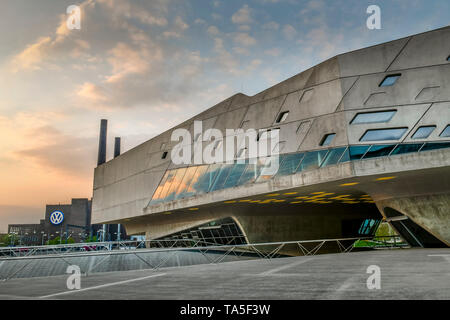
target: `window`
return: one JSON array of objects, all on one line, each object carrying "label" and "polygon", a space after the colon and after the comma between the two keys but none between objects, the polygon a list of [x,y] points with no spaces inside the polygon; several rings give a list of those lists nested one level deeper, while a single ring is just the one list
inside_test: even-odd
[{"label": "window", "polygon": [[408,128],[391,128],[387,129],[375,129],[367,130],[363,136],[361,137],[360,141],[373,141],[394,140],[398,140],[403,136],[407,129]]},{"label": "window", "polygon": [[370,158],[380,157],[389,155],[395,146],[396,145],[372,145],[368,151],[366,153],[363,158],[365,159]]},{"label": "window", "polygon": [[450,61],[450,55],[449,55],[446,60],[449,61]]},{"label": "window", "polygon": [[395,114],[398,111],[394,110],[390,110],[386,111],[370,112],[360,113],[356,114],[356,115],[350,123],[351,124],[363,124],[376,123],[380,123],[389,122]]},{"label": "window", "polygon": [[403,154],[408,153],[418,152],[422,146],[424,144],[400,144],[392,151],[391,155]]},{"label": "window", "polygon": [[319,168],[320,165],[323,161],[328,152],[327,150],[320,150],[322,151],[307,152],[305,156],[297,169],[297,172]]},{"label": "window", "polygon": [[166,159],[168,152],[166,151],[164,152],[163,153],[161,159]]},{"label": "window", "polygon": [[389,75],[385,77],[381,83],[380,82],[379,87],[390,86],[394,85],[398,79],[401,75],[402,74],[392,74],[394,75]]},{"label": "window", "polygon": [[321,167],[337,164],[339,160],[342,156],[344,152],[346,149],[346,147],[340,147],[342,148],[331,149],[326,158],[321,165]]},{"label": "window", "polygon": [[450,125],[447,125],[447,126],[442,132],[440,135],[440,137],[450,137]]},{"label": "window", "polygon": [[433,126],[422,126],[418,128],[414,134],[413,133],[412,139],[424,139],[428,138],[431,133],[433,132],[436,127],[437,126],[431,125]]},{"label": "window", "polygon": [[335,133],[329,133],[331,134],[326,134],[322,139],[320,143],[320,146],[328,146],[332,141],[336,135]]},{"label": "window", "polygon": [[289,114],[289,111],[285,111],[285,112],[280,113],[277,119],[276,123],[280,123],[285,121],[287,118]]}]

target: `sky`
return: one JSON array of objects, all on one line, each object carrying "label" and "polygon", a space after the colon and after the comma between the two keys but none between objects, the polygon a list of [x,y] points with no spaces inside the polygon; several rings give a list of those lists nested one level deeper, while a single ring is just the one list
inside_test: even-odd
[{"label": "sky", "polygon": [[[99,124],[102,118],[108,119],[108,160],[112,157],[114,136],[122,136],[122,150],[126,151],[238,92],[253,95],[335,55],[448,25],[450,20],[450,2],[446,0],[387,0],[383,1],[347,0],[219,0],[215,1],[197,0],[88,0],[76,2],[72,0],[3,0],[0,5],[0,231],[6,233],[8,223],[38,223],[44,216],[45,204],[69,203],[71,198],[92,197],[93,169],[96,165]],[[381,8],[381,30],[369,30],[366,25],[368,6],[374,4]],[[77,4],[81,10],[81,29],[68,30],[66,8]]]}]

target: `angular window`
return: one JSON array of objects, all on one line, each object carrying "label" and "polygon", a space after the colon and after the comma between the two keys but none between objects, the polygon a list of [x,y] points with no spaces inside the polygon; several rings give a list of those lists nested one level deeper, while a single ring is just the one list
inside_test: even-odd
[{"label": "angular window", "polygon": [[216,176],[220,170],[221,164],[211,164],[206,172],[200,176],[199,177],[194,187],[197,192],[200,193],[208,193],[213,183]]},{"label": "angular window", "polygon": [[306,154],[297,170],[297,172],[308,170],[316,169],[320,166],[328,152],[327,150],[323,150],[321,151],[310,152],[306,153]]},{"label": "angular window", "polygon": [[431,133],[433,132],[436,127],[437,126],[431,125],[433,126],[422,126],[418,128],[414,134],[413,133],[412,139],[424,139],[428,138]]},{"label": "angular window", "polygon": [[449,55],[446,60],[449,61],[450,61],[450,55]]},{"label": "angular window", "polygon": [[331,134],[326,134],[322,139],[320,143],[320,146],[328,146],[332,141],[336,135],[335,133],[329,133]]},{"label": "angular window", "polygon": [[223,164],[210,190],[210,192],[217,190],[219,190],[223,188],[223,184],[224,184],[231,170],[234,166],[234,164]]},{"label": "angular window", "polygon": [[235,163],[223,187],[224,188],[230,188],[235,186],[239,180],[241,176],[245,170],[248,164],[244,163]]},{"label": "angular window", "polygon": [[332,165],[336,164],[341,158],[343,154],[346,149],[346,147],[341,147],[343,148],[338,148],[330,150],[326,158],[321,165],[321,167]]},{"label": "angular window", "polygon": [[192,179],[191,183],[189,187],[192,191],[194,196],[201,193],[206,192],[202,187],[204,186],[203,183],[203,179],[208,169],[209,165],[201,165],[200,167],[199,165]]},{"label": "angular window", "polygon": [[276,123],[280,123],[285,121],[287,118],[289,114],[289,111],[285,111],[285,112],[280,113],[277,119]]},{"label": "angular window", "polygon": [[403,154],[408,153],[418,152],[422,146],[423,144],[419,143],[421,144],[400,144],[392,151],[391,155]]},{"label": "angular window", "polygon": [[166,151],[164,152],[163,153],[161,159],[166,159],[168,152]]},{"label": "angular window", "polygon": [[241,185],[255,181],[256,179],[259,175],[264,165],[265,161],[259,158],[255,159],[253,159],[249,160],[249,163],[245,171],[240,178],[237,184],[238,186]]},{"label": "angular window", "polygon": [[394,85],[398,79],[401,75],[402,74],[394,74],[386,76],[383,80],[379,85],[379,87],[390,86]]},{"label": "angular window", "polygon": [[170,201],[174,200],[180,185],[186,172],[187,168],[181,168],[175,170],[175,174],[173,177],[173,181],[169,190],[168,190],[166,195],[164,201]]},{"label": "angular window", "polygon": [[396,145],[372,145],[368,151],[366,153],[363,158],[365,159],[370,158],[380,157],[389,155],[395,146]]},{"label": "angular window", "polygon": [[341,163],[349,161],[358,160],[360,160],[365,153],[366,153],[370,146],[364,145],[360,146],[350,146],[348,149],[341,158],[339,162]]},{"label": "angular window", "polygon": [[304,153],[295,153],[297,154],[293,154],[285,155],[285,156],[282,163],[280,164],[277,176],[282,176],[289,175],[295,173],[298,166],[301,160],[303,159]]},{"label": "angular window", "polygon": [[441,143],[426,143],[420,150],[420,152],[424,151],[428,151],[438,149],[446,148],[450,148],[450,142],[445,142]]},{"label": "angular window", "polygon": [[281,163],[284,161],[285,155],[271,155],[273,156],[262,158],[260,158],[262,164],[259,169],[260,173],[257,178],[256,182],[263,182],[268,180],[272,178],[278,171]]},{"label": "angular window", "polygon": [[363,136],[361,137],[360,141],[373,141],[394,140],[399,140],[404,134],[407,130],[407,128],[391,128],[387,129],[375,129],[367,130]]},{"label": "angular window", "polygon": [[447,126],[442,132],[440,135],[440,137],[450,137],[450,125],[447,125]]},{"label": "angular window", "polygon": [[187,197],[193,195],[192,189],[189,188],[193,178],[198,168],[198,166],[193,166],[195,167],[189,167],[186,172],[180,185],[175,196],[175,199],[179,199]]},{"label": "angular window", "polygon": [[353,119],[350,123],[351,124],[363,124],[376,123],[380,123],[389,122],[395,114],[398,111],[394,110],[390,110],[386,111],[368,112],[362,113],[358,113]]}]

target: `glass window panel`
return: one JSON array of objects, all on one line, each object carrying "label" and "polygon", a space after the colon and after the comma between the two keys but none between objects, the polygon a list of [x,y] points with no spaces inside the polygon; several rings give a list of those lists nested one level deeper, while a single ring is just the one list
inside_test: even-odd
[{"label": "glass window panel", "polygon": [[152,202],[160,199],[160,195],[164,186],[165,183],[169,174],[169,171],[166,171],[160,183],[154,193],[154,194],[152,198]]},{"label": "glass window panel", "polygon": [[199,187],[201,186],[200,182],[202,177],[204,176],[208,169],[209,165],[201,165],[203,166],[198,166],[198,167],[191,181],[189,188],[190,196],[193,196],[198,194],[202,192],[201,188]]},{"label": "glass window panel", "polygon": [[295,153],[297,154],[293,154],[285,155],[285,156],[282,163],[280,163],[280,165],[279,169],[277,173],[277,176],[282,176],[289,175],[295,173],[298,166],[303,157],[304,157],[305,153]]},{"label": "glass window panel", "polygon": [[435,130],[436,126],[422,126],[418,128],[414,134],[413,133],[412,139],[424,139],[428,138],[431,133]]},{"label": "glass window panel", "polygon": [[256,159],[250,159],[246,169],[245,171],[240,178],[237,184],[238,185],[242,185],[251,182],[255,181],[258,176],[260,173],[264,164],[265,163],[258,158]]},{"label": "glass window panel", "polygon": [[211,164],[208,168],[208,169],[204,174],[200,176],[197,183],[196,184],[195,189],[200,193],[204,193],[209,192],[210,189],[213,183],[216,176],[220,170],[221,164]]},{"label": "glass window panel", "polygon": [[190,192],[189,187],[191,183],[192,178],[193,178],[195,173],[198,168],[197,166],[193,166],[188,168],[178,189],[175,196],[175,199],[180,199],[188,196]]},{"label": "glass window panel", "polygon": [[343,153],[347,148],[345,147],[341,147],[343,148],[338,148],[330,150],[326,157],[326,158],[321,165],[321,167],[337,164]]},{"label": "glass window panel", "polygon": [[393,140],[398,140],[403,136],[407,129],[408,128],[392,128],[388,129],[377,129],[367,130],[365,134],[361,137],[360,141],[372,141]]},{"label": "glass window panel", "polygon": [[389,75],[385,77],[383,81],[381,82],[379,86],[381,87],[386,86],[391,86],[395,84],[398,79],[401,75],[402,74],[392,74],[394,75]]},{"label": "glass window panel", "polygon": [[450,137],[450,125],[447,125],[447,126],[440,135],[440,137]]},{"label": "glass window panel", "polygon": [[364,156],[364,159],[371,158],[380,157],[389,155],[395,146],[396,145],[372,145],[369,150]]},{"label": "glass window panel", "polygon": [[289,111],[284,111],[286,112],[282,112],[278,117],[276,123],[280,123],[285,121],[287,118],[289,114]]},{"label": "glass window panel", "polygon": [[423,144],[421,143],[419,144],[401,144],[396,147],[391,154],[392,155],[402,154],[409,153],[418,152],[420,148]]},{"label": "glass window panel", "polygon": [[180,185],[186,172],[187,168],[179,168],[181,169],[176,169],[175,175],[173,177],[173,181],[169,190],[164,200],[165,201],[170,201],[175,199],[176,193],[179,188]]},{"label": "glass window panel", "polygon": [[449,148],[450,146],[450,142],[444,142],[442,143],[426,143],[422,149],[421,148],[420,152],[444,148]]},{"label": "glass window panel", "polygon": [[275,175],[276,175],[279,169],[281,163],[284,161],[285,155],[277,155],[279,156],[274,156],[263,158],[260,159],[260,160],[262,164],[260,167],[261,172],[260,173],[256,181],[257,182],[263,182],[269,180]]},{"label": "glass window panel", "polygon": [[344,154],[340,160],[340,163],[349,161],[360,160],[369,148],[370,146],[365,145],[362,145],[358,146],[350,146]]},{"label": "glass window panel", "polygon": [[325,157],[328,152],[328,150],[320,150],[322,151],[307,152],[305,156],[301,162],[299,168],[298,166],[297,172],[302,171],[314,169],[317,169],[323,161]]},{"label": "glass window panel", "polygon": [[233,187],[236,185],[247,166],[247,163],[235,163],[224,185],[224,188],[228,188]]},{"label": "glass window panel", "polygon": [[378,123],[382,123],[390,121],[397,111],[395,110],[390,110],[388,111],[368,112],[362,113],[358,113],[353,119],[350,123],[351,124],[359,124]]},{"label": "glass window panel", "polygon": [[213,191],[218,190],[223,188],[223,184],[224,184],[230,172],[234,165],[234,163],[232,164],[223,164],[220,169],[219,173],[218,173],[216,178],[214,182],[212,188],[211,186],[211,191]]},{"label": "glass window panel", "polygon": [[166,196],[174,180],[174,177],[176,173],[176,170],[171,170],[170,169],[169,174],[163,188],[161,194],[160,193],[160,198],[161,200],[165,199]]},{"label": "glass window panel", "polygon": [[328,146],[332,141],[336,135],[335,133],[333,133],[325,135],[320,144],[322,146]]}]

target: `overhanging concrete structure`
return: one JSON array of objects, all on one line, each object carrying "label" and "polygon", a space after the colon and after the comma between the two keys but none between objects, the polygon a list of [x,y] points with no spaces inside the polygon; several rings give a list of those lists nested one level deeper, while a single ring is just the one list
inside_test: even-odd
[{"label": "overhanging concrete structure", "polygon": [[[262,242],[351,237],[371,234],[383,216],[412,246],[450,246],[450,27],[439,29],[340,55],[326,61],[253,96],[237,94],[181,124],[95,168],[92,216],[94,223],[122,223],[130,234],[146,234],[148,239],[195,237],[218,243]],[[172,131],[178,128],[188,129],[194,140],[193,121],[203,121],[203,129],[216,128],[224,132],[226,128],[280,129],[280,170],[272,177],[263,176],[265,163],[249,164],[174,165],[168,155],[177,143],[171,141]],[[204,146],[212,143],[205,140]]]}]

